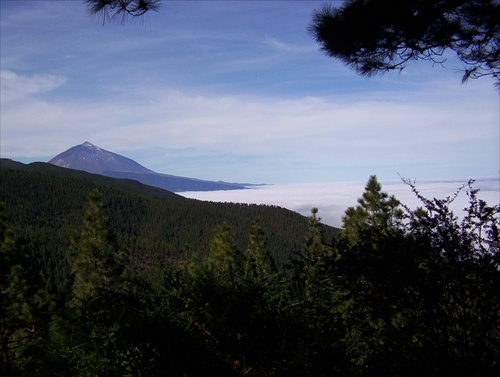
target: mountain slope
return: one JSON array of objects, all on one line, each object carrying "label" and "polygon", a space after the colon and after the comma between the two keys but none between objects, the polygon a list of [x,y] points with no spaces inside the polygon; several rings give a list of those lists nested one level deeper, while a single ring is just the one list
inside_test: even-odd
[{"label": "mountain slope", "polygon": [[[291,257],[300,251],[307,229],[307,219],[292,211],[274,206],[206,202],[185,198],[176,194],[129,180],[116,179],[75,170],[62,168],[45,163],[34,163],[26,165],[8,160],[0,159],[0,203],[4,203],[6,219],[17,237],[27,240],[29,249],[34,253],[33,257],[39,262],[42,273],[46,275],[50,285],[58,286],[57,277],[50,275],[67,268],[65,256],[71,236],[81,227],[84,205],[90,192],[96,188],[103,194],[106,214],[121,246],[128,251],[134,263],[157,265],[175,261],[184,258],[193,252],[206,252],[213,235],[213,229],[226,222],[234,232],[239,249],[245,250],[248,240],[248,234],[254,219],[259,218],[267,238],[267,247],[276,263],[281,266],[289,262]],[[324,225],[327,236],[333,238],[334,229]]]},{"label": "mountain slope", "polygon": [[192,191],[203,191],[226,190],[244,189],[249,184],[230,183],[218,181],[209,181],[158,173],[143,166],[133,160],[115,153],[105,150],[87,141],[85,143],[73,147],[57,155],[49,161],[50,164],[58,166],[116,178],[123,178],[135,180],[144,184],[165,189],[173,192]]},{"label": "mountain slope", "polygon": [[173,192],[194,191],[205,191],[228,190],[236,190],[246,188],[247,185],[235,183],[228,183],[220,181],[209,181],[191,178],[180,177],[166,174],[154,173],[140,173],[130,172],[106,171],[101,174],[103,175],[115,178],[123,178],[136,180],[144,184],[165,189]]},{"label": "mountain slope", "polygon": [[95,174],[101,174],[106,171],[111,171],[137,173],[154,173],[153,171],[146,168],[134,161],[121,155],[110,152],[96,146],[87,141],[82,144],[75,146],[59,154],[50,160],[49,163],[58,166],[77,170],[81,170]]}]

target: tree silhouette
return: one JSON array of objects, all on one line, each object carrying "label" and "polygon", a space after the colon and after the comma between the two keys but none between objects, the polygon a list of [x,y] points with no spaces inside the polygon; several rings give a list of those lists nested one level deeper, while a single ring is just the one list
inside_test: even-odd
[{"label": "tree silhouette", "polygon": [[495,85],[500,89],[500,23],[500,3],[496,0],[445,0],[441,1],[429,0],[347,0],[339,8],[328,4],[315,11],[309,29],[312,36],[321,46],[326,55],[339,59],[359,74],[369,76],[394,70],[402,70],[411,60],[424,60],[439,64],[444,63],[446,50],[453,50],[466,68],[462,81],[483,76],[492,76],[496,81]]},{"label": "tree silhouette", "polygon": [[85,1],[92,16],[102,16],[103,22],[119,20],[124,21],[129,17],[134,18],[144,16],[147,12],[152,10],[156,11],[159,9],[161,0],[85,0]]}]

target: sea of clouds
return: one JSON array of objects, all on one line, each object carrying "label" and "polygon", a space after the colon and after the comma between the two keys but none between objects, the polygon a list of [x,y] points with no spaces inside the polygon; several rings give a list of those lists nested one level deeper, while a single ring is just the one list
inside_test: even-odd
[{"label": "sea of clouds", "polygon": [[[255,186],[244,190],[183,192],[179,194],[185,197],[207,201],[275,205],[286,208],[306,216],[310,216],[312,208],[318,208],[323,223],[337,227],[342,225],[342,217],[347,207],[357,205],[357,200],[363,193],[366,182],[335,182],[327,183],[287,184]],[[430,199],[434,198],[443,199],[453,196],[468,180],[428,181],[415,181],[418,190],[423,196]],[[412,209],[422,205],[409,186],[398,179],[397,181],[382,181],[382,190],[393,196]],[[481,178],[474,181],[473,188],[480,190],[478,197],[486,202],[491,206],[500,204],[500,178]],[[467,194],[470,187],[466,186],[454,200],[451,207],[459,218],[463,208],[467,207],[469,198]]]}]

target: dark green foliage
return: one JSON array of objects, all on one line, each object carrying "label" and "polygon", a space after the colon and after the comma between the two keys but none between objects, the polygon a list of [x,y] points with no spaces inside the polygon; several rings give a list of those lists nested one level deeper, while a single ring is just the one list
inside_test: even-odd
[{"label": "dark green foliage", "polygon": [[125,255],[119,248],[113,233],[109,229],[108,220],[103,212],[103,201],[102,194],[94,189],[89,195],[84,216],[84,224],[81,233],[76,236],[72,243],[68,257],[73,279],[73,299],[78,301],[77,305],[92,299],[103,292],[116,291],[128,264]]},{"label": "dark green foliage", "polygon": [[47,335],[50,319],[50,313],[53,308],[52,298],[44,288],[43,280],[37,270],[36,264],[32,262],[26,246],[12,231],[7,225],[4,213],[4,207],[0,203],[0,352],[0,375],[9,375],[16,372],[30,364],[30,359],[33,355],[34,343]]},{"label": "dark green foliage", "polygon": [[210,253],[204,258],[196,258],[191,261],[184,276],[186,290],[183,298],[185,310],[181,316],[187,320],[186,325],[193,335],[206,345],[205,352],[220,363],[212,372],[218,375],[236,375],[263,376],[278,368],[282,362],[290,357],[283,337],[287,318],[279,314],[285,307],[283,300],[287,294],[282,290],[286,284],[274,268],[273,263],[265,245],[265,234],[257,219],[252,225],[248,244],[244,253],[235,245],[233,233],[227,224],[218,227],[210,244]]},{"label": "dark green foliage", "polygon": [[263,283],[276,274],[276,266],[271,256],[267,247],[266,237],[259,218],[255,218],[250,229],[248,244],[244,256],[244,276],[245,280],[254,281],[258,283]]},{"label": "dark green foliage", "polygon": [[[248,232],[254,219],[259,217],[262,225],[267,231],[268,250],[276,264],[281,268],[289,261],[290,256],[301,248],[303,234],[307,226],[306,219],[295,213],[278,207],[228,203],[220,204],[187,199],[167,191],[143,185],[133,181],[112,179],[42,163],[24,165],[3,159],[0,171],[0,202],[5,202],[6,214],[12,227],[18,234],[26,239],[35,258],[39,261],[49,289],[62,290],[69,271],[65,256],[73,230],[80,225],[85,202],[89,193],[96,188],[102,193],[105,203],[104,213],[120,247],[127,249],[132,263],[139,268],[168,265],[188,256],[189,250],[206,253],[215,227],[225,222],[230,225],[235,233],[235,240],[239,249],[244,249],[248,240]],[[335,231],[331,228],[325,227],[331,239]]]},{"label": "dark green foliage", "polygon": [[398,208],[400,204],[398,200],[393,196],[389,197],[387,193],[381,191],[381,186],[378,182],[375,176],[371,176],[366,186],[362,197],[358,199],[358,207],[348,207],[343,218],[343,229],[340,235],[341,238],[351,245],[355,245],[361,242],[366,242],[368,238],[376,245],[379,241],[378,236],[386,236],[398,232],[403,214],[402,210]]},{"label": "dark green foliage", "polygon": [[341,369],[343,354],[339,344],[345,330],[340,320],[341,312],[340,291],[338,285],[337,278],[332,270],[332,265],[336,257],[332,246],[326,243],[320,220],[317,216],[318,208],[313,208],[309,223],[308,231],[305,235],[305,243],[295,265],[295,277],[292,287],[291,299],[292,305],[289,309],[293,314],[291,327],[295,333],[296,338],[293,342],[294,362],[293,367],[296,375],[312,375],[316,376],[329,375],[334,375]]},{"label": "dark green foliage", "polygon": [[[314,208],[308,221],[287,211],[271,207],[214,204],[188,200],[173,194],[144,187],[130,181],[117,181],[39,164],[26,166],[7,161],[1,171],[1,200],[6,200],[6,211],[0,211],[0,341],[1,345],[0,374],[48,376],[332,376],[491,376],[499,374],[500,300],[499,206],[490,207],[477,197],[477,191],[468,184],[469,205],[460,221],[448,207],[454,198],[428,200],[420,195],[412,182],[407,182],[424,206],[413,212],[383,191],[375,176],[370,177],[357,206],[347,209],[338,239],[333,239],[332,229],[322,225]],[[38,197],[51,202],[51,207],[39,204]]]},{"label": "dark green foliage", "polygon": [[[419,341],[424,348],[418,350],[434,363],[434,369],[444,373],[448,370],[453,374],[464,375],[487,375],[494,370],[499,372],[500,315],[500,205],[490,207],[477,197],[478,191],[472,187],[473,180],[460,189],[454,196],[443,199],[428,200],[420,195],[413,183],[406,181],[423,204],[423,208],[408,214],[408,231],[422,249],[427,251],[424,281],[422,285],[429,299],[420,299],[418,317],[415,312],[411,318],[421,331]],[[468,187],[469,206],[465,209],[462,221],[449,209],[449,205],[464,187]],[[435,355],[431,360],[429,353]]]},{"label": "dark green foliage", "polygon": [[[446,375],[475,376],[492,375],[498,368],[498,347],[500,318],[499,281],[498,256],[499,206],[489,207],[477,198],[475,189],[469,192],[470,205],[462,222],[448,208],[453,198],[428,200],[419,195],[413,184],[407,182],[423,202],[424,207],[415,211],[407,208],[403,221],[382,227],[374,226],[364,227],[354,220],[360,213],[366,215],[366,200],[359,200],[359,207],[347,211],[338,246],[340,258],[334,265],[335,273],[342,278],[343,290],[348,293],[344,298],[346,334],[345,347],[356,368],[370,368],[373,374],[388,375]],[[364,197],[380,197],[377,214],[391,213],[385,203],[387,198],[373,182],[373,176],[367,185]]]}]

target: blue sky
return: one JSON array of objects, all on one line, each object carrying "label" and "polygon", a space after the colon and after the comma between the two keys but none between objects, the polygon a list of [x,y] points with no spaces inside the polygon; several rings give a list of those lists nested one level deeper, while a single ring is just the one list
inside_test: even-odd
[{"label": "blue sky", "polygon": [[164,1],[159,13],[150,13],[143,21],[123,24],[103,24],[100,19],[90,17],[82,1],[9,1],[1,0],[1,156],[25,162],[44,161],[73,146],[88,141],[108,150],[125,155],[158,172],[204,179],[258,183],[301,183],[355,181],[365,182],[372,173],[383,179],[398,179],[398,173],[405,177],[419,179],[498,177],[500,165],[499,97],[488,77],[461,85],[461,64],[450,55],[444,66],[421,63],[412,64],[400,74],[389,74],[368,79],[357,75],[335,60],[325,57],[307,32],[312,12],[324,2],[309,1]]}]

